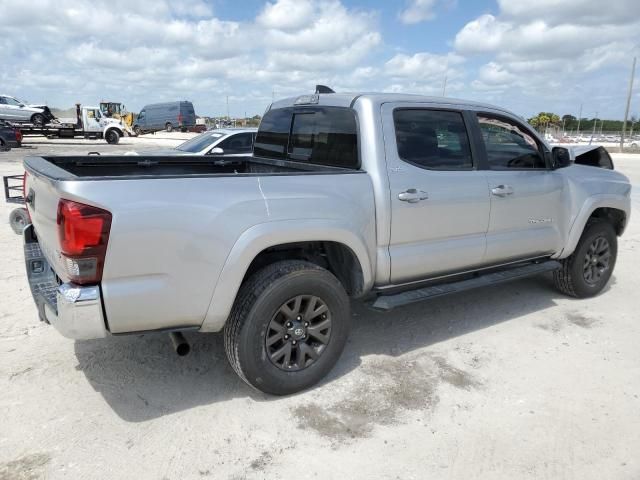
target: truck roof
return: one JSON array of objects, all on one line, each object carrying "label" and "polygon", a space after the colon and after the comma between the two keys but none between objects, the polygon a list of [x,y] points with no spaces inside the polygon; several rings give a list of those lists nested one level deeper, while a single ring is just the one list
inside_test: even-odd
[{"label": "truck roof", "polygon": [[[341,93],[319,94],[317,105],[345,107],[352,107],[356,100],[363,99],[367,99],[379,105],[384,103],[397,102],[426,103],[439,105],[456,106],[466,108],[478,108],[496,110],[520,117],[512,112],[501,107],[485,103],[454,98],[400,93],[368,92],[355,92],[353,93]],[[281,108],[295,105],[296,100],[302,97],[310,97],[310,94],[282,99],[273,103],[271,108]]]}]

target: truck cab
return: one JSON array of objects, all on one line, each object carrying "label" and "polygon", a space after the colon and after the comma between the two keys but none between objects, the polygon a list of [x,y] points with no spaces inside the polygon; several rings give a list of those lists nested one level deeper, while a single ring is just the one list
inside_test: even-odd
[{"label": "truck cab", "polygon": [[84,132],[86,137],[95,135],[106,139],[109,144],[118,144],[120,137],[124,136],[126,130],[119,119],[111,118],[104,116],[100,108],[91,106],[82,107],[81,118]]}]

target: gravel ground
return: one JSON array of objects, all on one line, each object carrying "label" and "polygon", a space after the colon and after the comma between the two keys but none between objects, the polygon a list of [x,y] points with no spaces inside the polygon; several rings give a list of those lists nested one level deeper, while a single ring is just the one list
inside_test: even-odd
[{"label": "gravel ground", "polygon": [[[617,168],[629,175],[636,187],[633,197],[636,214],[620,242],[618,264],[609,288],[597,298],[579,301],[566,298],[551,289],[547,276],[415,304],[384,315],[354,304],[354,327],[344,355],[327,380],[313,390],[286,398],[271,398],[252,391],[239,380],[226,362],[220,334],[189,334],[194,353],[181,359],[175,355],[165,335],[143,335],[77,342],[63,338],[50,327],[39,322],[25,278],[20,236],[13,234],[6,222],[11,206],[0,206],[0,393],[0,480],[51,478],[230,479],[296,478],[351,479],[499,479],[640,479],[640,324],[639,320],[640,260],[640,156],[614,155]],[[126,139],[115,148],[100,141],[30,141],[32,148],[0,154],[0,174],[21,173],[20,161],[24,154],[110,152],[166,147],[180,141],[165,134],[163,139]]]}]

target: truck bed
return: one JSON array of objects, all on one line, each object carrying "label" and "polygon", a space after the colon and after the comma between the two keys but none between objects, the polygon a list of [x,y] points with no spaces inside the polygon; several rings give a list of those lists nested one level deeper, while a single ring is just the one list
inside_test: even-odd
[{"label": "truck bed", "polygon": [[209,176],[235,176],[303,174],[334,173],[346,173],[358,171],[341,168],[290,161],[267,159],[250,156],[227,159],[218,159],[214,157],[170,156],[106,156],[89,155],[85,156],[55,156],[27,157],[24,162],[27,169],[40,173],[54,180],[93,180],[194,177]]}]

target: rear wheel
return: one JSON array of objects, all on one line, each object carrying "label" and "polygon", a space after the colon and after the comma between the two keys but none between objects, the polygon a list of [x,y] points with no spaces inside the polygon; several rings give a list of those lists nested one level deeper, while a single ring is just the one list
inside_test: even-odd
[{"label": "rear wheel", "polygon": [[224,330],[226,351],[229,361],[236,372],[246,383],[263,392],[278,395],[290,394],[306,389],[320,381],[334,366],[343,349],[349,332],[350,314],[349,299],[342,285],[330,272],[311,263],[300,261],[281,261],[268,266],[254,274],[242,286]]},{"label": "rear wheel", "polygon": [[108,144],[118,144],[120,139],[120,136],[117,130],[113,129],[111,129],[106,132],[105,137],[106,140]]},{"label": "rear wheel", "polygon": [[139,126],[138,127],[137,125],[133,127],[133,131],[136,137],[137,136],[141,135],[142,132]]},{"label": "rear wheel", "polygon": [[562,267],[554,273],[554,282],[559,291],[567,295],[579,298],[585,298],[594,296],[601,292],[611,277],[617,259],[617,238],[616,233],[612,225],[605,221],[596,219],[588,223],[573,254],[561,261]]},{"label": "rear wheel", "polygon": [[167,122],[165,126],[167,132],[172,132],[173,130],[173,125],[169,122]]},{"label": "rear wheel", "polygon": [[45,116],[39,113],[37,113],[33,115],[32,114],[31,121],[34,125],[41,126],[45,124]]}]

